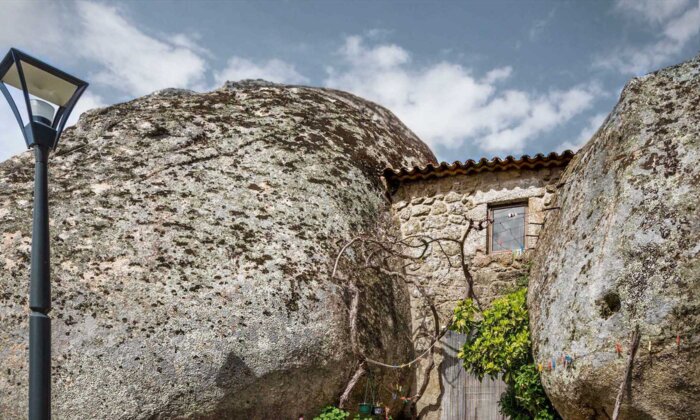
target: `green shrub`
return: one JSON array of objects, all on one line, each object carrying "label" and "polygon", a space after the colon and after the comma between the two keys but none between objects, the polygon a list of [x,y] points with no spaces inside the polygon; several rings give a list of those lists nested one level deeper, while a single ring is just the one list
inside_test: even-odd
[{"label": "green shrub", "polygon": [[515,420],[536,419],[554,419],[559,418],[548,399],[541,384],[540,375],[531,356],[531,346],[528,315],[526,303],[527,288],[523,288],[496,300],[478,318],[478,310],[471,299],[460,301],[454,311],[452,330],[465,334],[467,339],[458,356],[462,361],[465,369],[481,379],[485,376],[496,378],[500,375],[508,387],[499,402],[502,414]]},{"label": "green shrub", "polygon": [[[339,408],[330,405],[325,407],[320,414],[312,420],[346,420],[350,415],[350,413]],[[352,420],[374,420],[378,418],[374,416],[368,417],[364,417],[359,414],[355,414]],[[381,415],[381,419],[385,418]],[[392,418],[390,415],[389,418],[391,420]]]},{"label": "green shrub", "polygon": [[326,406],[318,416],[314,417],[314,420],[346,420],[350,414],[350,413],[339,408],[330,405]]},{"label": "green shrub", "polygon": [[[541,384],[540,375],[535,364],[529,363],[520,367],[515,376],[513,385],[509,388],[514,390],[515,404],[507,407],[504,411],[509,411],[512,413],[520,413],[524,410],[536,419],[541,420],[558,418]],[[504,407],[505,403],[501,401],[501,407]],[[529,416],[523,418],[530,418]]]}]

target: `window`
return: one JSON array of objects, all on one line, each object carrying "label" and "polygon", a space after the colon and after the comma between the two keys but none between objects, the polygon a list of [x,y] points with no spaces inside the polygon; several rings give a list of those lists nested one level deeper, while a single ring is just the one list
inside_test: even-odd
[{"label": "window", "polygon": [[490,207],[488,212],[489,219],[492,223],[489,224],[488,235],[488,249],[489,253],[520,250],[524,252],[525,248],[527,207],[527,203],[520,203],[507,205]]}]

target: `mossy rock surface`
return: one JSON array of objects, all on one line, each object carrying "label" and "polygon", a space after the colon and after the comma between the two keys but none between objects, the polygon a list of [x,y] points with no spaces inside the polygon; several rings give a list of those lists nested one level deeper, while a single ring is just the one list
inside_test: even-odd
[{"label": "mossy rock surface", "polygon": [[[341,244],[360,231],[371,230],[386,205],[378,172],[388,165],[396,167],[425,164],[436,160],[428,148],[388,110],[341,91],[264,83],[230,83],[210,93],[169,90],[85,114],[76,127],[67,130],[59,150],[51,158],[50,191],[53,285],[53,408],[56,419],[293,418],[303,412],[309,417],[329,403],[336,403],[357,363],[349,348],[348,293],[342,282],[329,279],[333,260]],[[0,418],[23,418],[26,412],[27,378],[27,300],[34,158],[28,152],[0,164]],[[408,290],[388,278],[360,278],[362,297],[360,340],[371,358],[408,361],[412,355]],[[356,271],[351,259],[341,270],[344,277]]]},{"label": "mossy rock surface", "polygon": [[[620,419],[681,419],[700,418],[700,284],[700,60],[699,56],[689,61],[630,81],[624,89],[619,102],[597,133],[576,155],[564,174],[558,200],[561,209],[549,217],[541,234],[531,275],[528,300],[535,357],[544,363],[550,358],[568,354],[574,357],[574,368],[544,372],[544,385],[555,406],[566,419],[606,419],[612,416],[616,396],[622,382],[633,330],[639,325],[641,341]],[[614,349],[618,342],[624,353],[619,357]]]}]

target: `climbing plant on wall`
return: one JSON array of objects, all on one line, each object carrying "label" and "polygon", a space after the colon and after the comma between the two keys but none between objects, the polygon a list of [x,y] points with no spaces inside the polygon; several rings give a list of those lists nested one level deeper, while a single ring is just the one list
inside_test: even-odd
[{"label": "climbing plant on wall", "polygon": [[472,298],[460,301],[454,311],[451,329],[467,336],[466,342],[458,355],[466,369],[481,379],[485,376],[496,378],[500,375],[508,387],[499,402],[502,414],[516,420],[535,419],[555,419],[559,418],[547,397],[541,384],[539,372],[532,358],[528,315],[526,303],[527,288],[522,289],[495,300],[490,307],[480,313]]},{"label": "climbing plant on wall", "polygon": [[[489,223],[487,219],[473,219],[463,215],[452,215],[464,226],[458,237],[434,237],[421,234],[397,237],[392,220],[379,220],[376,227],[372,228],[370,234],[359,234],[343,244],[338,253],[330,278],[346,286],[351,297],[349,312],[350,346],[360,362],[340,398],[338,406],[344,409],[353,390],[360,378],[370,370],[366,367],[370,365],[383,369],[399,371],[416,366],[423,361],[421,382],[414,387],[405,387],[397,382],[398,391],[394,393],[406,404],[404,411],[409,411],[413,419],[418,419],[417,404],[428,387],[432,371],[437,365],[434,358],[441,340],[448,330],[448,326],[441,323],[439,311],[429,292],[420,281],[422,275],[417,273],[428,258],[444,258],[451,269],[459,270],[463,274],[466,287],[465,297],[471,298],[477,308],[481,308],[480,300],[474,291],[474,280],[471,273],[471,259],[465,253],[466,245],[471,233],[483,231],[487,229]],[[421,335],[421,338],[430,337],[430,343],[423,345],[413,359],[389,363],[367,357],[358,342],[358,314],[360,294],[356,279],[365,273],[399,280],[399,284],[411,287],[423,299],[428,319],[432,318],[432,328],[427,330],[428,335]],[[354,261],[353,272],[343,273],[341,264],[346,258]],[[456,254],[447,251],[454,248],[458,249]],[[401,388],[411,395],[405,395]]]},{"label": "climbing plant on wall", "polygon": [[[339,407],[344,408],[355,386],[363,375],[367,374],[369,365],[392,370],[409,368],[425,358],[421,382],[411,389],[411,395],[401,396],[414,419],[418,418],[417,404],[428,386],[431,371],[436,365],[433,355],[437,346],[448,329],[466,334],[468,338],[459,356],[465,367],[480,378],[486,376],[503,378],[509,387],[499,400],[502,413],[514,419],[554,419],[559,418],[548,399],[540,382],[540,373],[532,360],[528,313],[526,303],[528,276],[522,276],[517,282],[518,290],[494,301],[489,308],[485,308],[475,292],[474,281],[471,271],[471,258],[464,252],[471,233],[486,230],[491,221],[472,219],[464,217],[464,228],[458,238],[448,237],[435,237],[419,234],[400,238],[390,234],[358,235],[344,244],[337,255],[331,277],[344,283],[352,296],[349,313],[351,347],[361,361],[339,400]],[[412,359],[393,364],[367,357],[357,343],[357,322],[360,292],[351,275],[339,275],[339,266],[342,260],[352,257],[364,262],[364,269],[398,279],[414,288],[417,296],[422,296],[433,320],[432,340]],[[463,273],[466,286],[465,300],[460,301],[446,325],[440,322],[440,313],[432,297],[420,281],[421,274],[416,274],[429,256],[444,259],[451,269],[457,269]],[[447,252],[450,245],[458,250],[456,255]],[[529,263],[525,263],[525,268],[529,270]]]}]

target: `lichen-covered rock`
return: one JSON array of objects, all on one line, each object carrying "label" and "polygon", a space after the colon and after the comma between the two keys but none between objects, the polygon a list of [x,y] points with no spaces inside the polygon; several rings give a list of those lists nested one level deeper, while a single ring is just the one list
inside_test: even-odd
[{"label": "lichen-covered rock", "polygon": [[[340,244],[357,232],[371,228],[386,205],[377,171],[386,166],[409,166],[434,161],[431,151],[387,110],[349,94],[332,90],[249,82],[230,84],[207,94],[169,90],[84,115],[76,128],[67,131],[59,151],[52,156],[50,181],[53,284],[53,406],[56,419],[143,419],[147,418],[280,419],[313,414],[325,404],[337,401],[357,363],[349,347],[348,293],[342,282],[330,280],[330,269]],[[27,153],[0,164],[0,418],[24,418],[26,411],[27,377],[27,297],[34,158]],[[412,353],[408,291],[388,278],[365,278],[361,281],[360,340],[368,357],[390,360],[410,360]]]},{"label": "lichen-covered rock", "polygon": [[[625,419],[700,419],[700,255],[700,56],[692,60],[631,81],[624,89],[618,104],[601,128],[567,167],[558,199],[560,210],[546,221],[532,269],[528,299],[535,357],[542,362],[568,354],[574,357],[574,368],[544,371],[543,383],[557,410],[567,419],[605,419],[611,416],[627,362],[631,333],[639,326],[641,338],[621,416]],[[616,355],[616,342],[622,346],[622,355]]]}]

